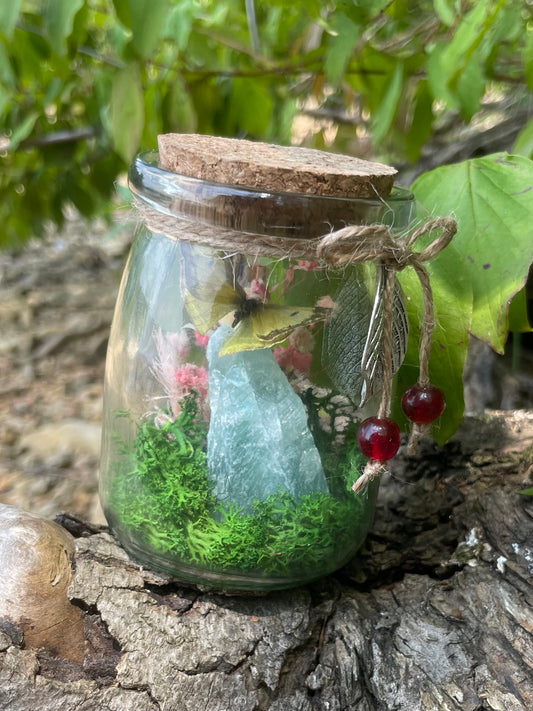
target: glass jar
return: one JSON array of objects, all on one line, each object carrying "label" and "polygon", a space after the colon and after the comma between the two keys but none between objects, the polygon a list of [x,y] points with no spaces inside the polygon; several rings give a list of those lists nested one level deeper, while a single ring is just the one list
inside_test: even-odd
[{"label": "glass jar", "polygon": [[[298,585],[328,574],[346,563],[360,546],[372,522],[378,485],[376,480],[357,495],[351,488],[366,463],[356,444],[357,412],[364,387],[358,367],[371,320],[376,287],[374,267],[367,264],[335,270],[295,256],[261,256],[230,245],[263,236],[274,242],[288,238],[315,238],[345,225],[381,223],[404,229],[413,218],[414,200],[409,192],[395,187],[386,200],[325,197],[250,189],[190,178],[159,168],[157,152],[138,156],[130,170],[130,187],[139,205],[179,225],[178,235],[146,224],[139,228],[122,280],[110,337],[106,370],[100,498],[111,529],[134,558],[186,581],[230,589],[279,589]],[[228,248],[213,247],[202,237],[228,231]]]}]

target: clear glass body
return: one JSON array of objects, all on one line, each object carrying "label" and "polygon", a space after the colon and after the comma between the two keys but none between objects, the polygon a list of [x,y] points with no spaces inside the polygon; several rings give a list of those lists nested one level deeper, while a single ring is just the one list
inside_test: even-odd
[{"label": "clear glass body", "polygon": [[[346,564],[361,544],[373,520],[377,483],[356,494],[350,489],[366,463],[356,445],[357,407],[361,396],[356,359],[350,358],[351,343],[363,342],[372,309],[373,274],[367,265],[335,271],[305,260],[255,257],[229,249],[222,251],[139,228],[121,283],[107,355],[100,498],[109,524],[125,548],[141,562],[166,571],[183,580],[226,589],[273,589],[295,586],[322,576]],[[412,218],[414,202],[409,192],[396,190],[386,201],[341,199],[254,191],[187,178],[159,169],[155,153],[138,157],[130,171],[130,186],[135,195],[161,213],[191,220],[210,231],[228,227],[252,235],[315,237],[350,223],[387,223],[404,230]],[[338,320],[339,307],[356,301],[357,319]]]}]

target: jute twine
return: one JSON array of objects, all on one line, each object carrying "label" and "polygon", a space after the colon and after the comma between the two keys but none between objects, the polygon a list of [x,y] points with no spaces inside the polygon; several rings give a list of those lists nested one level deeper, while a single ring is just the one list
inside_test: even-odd
[{"label": "jute twine", "polygon": [[[424,305],[419,352],[419,386],[429,385],[429,360],[435,321],[432,291],[429,274],[424,264],[443,250],[452,240],[457,230],[455,219],[441,217],[429,220],[405,236],[395,238],[390,228],[384,224],[350,225],[315,239],[276,237],[239,231],[231,228],[203,224],[198,220],[166,214],[154,209],[141,199],[135,199],[135,205],[142,220],[151,231],[233,253],[243,253],[256,256],[295,258],[318,262],[325,266],[340,267],[372,261],[385,270],[385,280],[383,296],[383,385],[378,413],[378,418],[386,418],[390,414],[393,370],[393,307],[396,273],[408,267],[413,267],[421,285]],[[358,493],[386,469],[382,461],[369,460],[362,474],[352,487]],[[418,441],[425,435],[430,425],[413,424],[407,453],[415,454]],[[421,251],[414,251],[413,246],[420,238],[435,231],[439,235]]]}]

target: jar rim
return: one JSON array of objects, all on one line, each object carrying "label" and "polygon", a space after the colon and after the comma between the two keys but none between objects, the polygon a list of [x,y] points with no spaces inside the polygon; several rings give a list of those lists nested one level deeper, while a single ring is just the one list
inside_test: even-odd
[{"label": "jar rim", "polygon": [[401,202],[414,200],[414,195],[409,189],[398,185],[394,185],[390,194],[386,196],[366,197],[351,197],[311,194],[296,192],[269,190],[196,178],[173,172],[161,167],[158,150],[148,150],[140,153],[136,156],[130,168],[129,181],[136,181],[132,171],[147,171],[155,180],[156,176],[162,182],[161,187],[172,187],[173,183],[177,188],[182,181],[186,181],[193,185],[205,185],[229,189],[233,191],[265,197],[270,196],[276,197],[285,196],[325,200],[346,202],[359,201],[366,203]]},{"label": "jar rim", "polygon": [[132,162],[128,176],[129,187],[134,196],[162,214],[178,218],[192,220],[208,225],[231,228],[244,232],[282,237],[315,237],[350,224],[385,224],[393,228],[404,229],[412,221],[416,202],[412,191],[395,185],[388,196],[375,198],[326,196],[291,192],[269,191],[195,178],[166,170],[160,166],[158,151],[153,150],[140,153]]}]

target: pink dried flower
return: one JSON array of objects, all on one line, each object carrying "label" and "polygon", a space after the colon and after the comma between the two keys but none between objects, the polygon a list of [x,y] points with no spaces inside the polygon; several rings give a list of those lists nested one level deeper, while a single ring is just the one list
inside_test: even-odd
[{"label": "pink dried flower", "polygon": [[200,346],[206,349],[209,341],[209,336],[201,334],[200,333],[195,331],[194,336],[196,345]]},{"label": "pink dried flower", "polygon": [[192,389],[196,390],[200,398],[206,399],[208,392],[208,383],[209,381],[207,369],[205,367],[196,365],[191,363],[186,363],[175,371],[175,382],[184,389],[184,395],[188,394]]},{"label": "pink dried flower", "polygon": [[299,260],[295,268],[300,269],[307,271],[313,271],[319,269],[321,265],[319,262],[312,261],[306,260]]},{"label": "pink dried flower", "polygon": [[209,408],[208,397],[209,381],[208,372],[205,367],[190,363],[186,363],[174,371],[174,383],[167,393],[172,411],[175,417],[181,412],[181,401],[192,392],[196,392],[199,410],[202,417],[207,420],[209,419]]},{"label": "pink dried flower", "polygon": [[171,361],[183,362],[188,358],[190,351],[190,342],[188,333],[184,330],[177,332],[166,333],[161,330],[157,330],[154,334],[159,360],[166,363]]},{"label": "pink dried flower", "polygon": [[261,278],[254,278],[250,283],[250,289],[251,295],[259,296],[263,301],[267,301],[269,298],[269,292],[267,286]]},{"label": "pink dried flower", "polygon": [[284,291],[286,291],[290,286],[294,279],[294,267],[289,267],[286,272],[285,276],[284,285]]},{"label": "pink dried flower", "polygon": [[171,412],[174,418],[178,417],[181,411],[181,400],[194,390],[197,394],[200,413],[205,420],[209,419],[208,391],[208,374],[206,368],[190,363],[183,363],[177,348],[178,338],[182,334],[168,333],[157,331],[154,335],[157,351],[157,356],[154,360],[152,371],[154,375],[161,384]]},{"label": "pink dried flower", "polygon": [[174,374],[175,370],[184,359],[182,355],[187,354],[188,340],[187,341],[187,346],[184,338],[184,332],[174,333],[166,333],[161,330],[157,330],[154,334],[154,339],[157,351],[157,356],[154,360],[153,368],[153,372],[155,376],[161,384],[167,393],[172,388],[174,381]]},{"label": "pink dried flower", "polygon": [[315,339],[314,335],[304,326],[298,326],[288,337],[289,345],[294,347],[294,348],[302,353],[306,353],[307,354],[312,353],[314,347]]},{"label": "pink dried flower", "polygon": [[289,348],[281,347],[277,347],[273,349],[273,354],[278,364],[282,368],[286,368],[291,366],[291,356],[289,352]]},{"label": "pink dried flower", "polygon": [[312,361],[312,355],[307,353],[302,353],[296,350],[294,351],[293,358],[293,365],[295,373],[307,374],[310,369]]},{"label": "pink dried flower", "polygon": [[335,303],[331,296],[329,295],[325,295],[318,299],[317,304],[317,306],[324,308],[328,308],[333,309],[335,308]]},{"label": "pink dried flower", "polygon": [[326,322],[327,323],[333,318],[337,316],[339,309],[338,304],[333,300],[331,296],[326,295],[317,300],[317,306],[323,308],[330,309],[330,315],[327,317]]},{"label": "pink dried flower", "polygon": [[291,371],[297,374],[307,374],[309,371],[311,366],[312,358],[311,354],[302,353],[293,346],[285,347],[278,347],[273,350],[273,353],[279,366],[288,371]]}]

